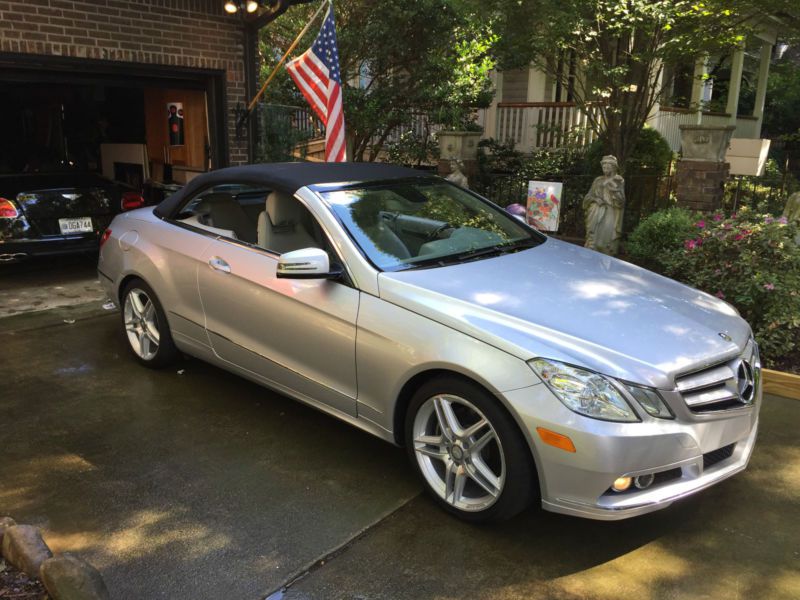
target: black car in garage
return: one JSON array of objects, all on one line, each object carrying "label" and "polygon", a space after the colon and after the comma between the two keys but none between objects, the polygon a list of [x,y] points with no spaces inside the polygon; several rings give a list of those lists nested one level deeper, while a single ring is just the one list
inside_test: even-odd
[{"label": "black car in garage", "polygon": [[97,251],[101,237],[107,226],[116,214],[142,206],[146,203],[138,191],[92,173],[65,171],[65,172],[0,175],[0,263],[17,262],[30,257],[90,251]]}]

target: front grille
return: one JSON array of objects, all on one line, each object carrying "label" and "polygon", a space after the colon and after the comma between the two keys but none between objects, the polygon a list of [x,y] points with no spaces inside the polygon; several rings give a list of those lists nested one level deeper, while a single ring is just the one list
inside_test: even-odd
[{"label": "front grille", "polygon": [[735,443],[704,454],[703,459],[704,470],[705,470],[718,463],[731,457],[734,451],[736,445]]},{"label": "front grille", "polygon": [[702,413],[748,407],[752,404],[756,396],[760,372],[760,368],[756,344],[751,341],[740,356],[730,361],[718,364],[702,370],[680,376],[676,380],[677,387],[687,405],[692,412]]},{"label": "front grille", "polygon": [[670,470],[660,472],[655,474],[654,479],[653,486],[659,485],[675,479],[678,479],[682,477],[682,472],[681,468],[675,468]]}]

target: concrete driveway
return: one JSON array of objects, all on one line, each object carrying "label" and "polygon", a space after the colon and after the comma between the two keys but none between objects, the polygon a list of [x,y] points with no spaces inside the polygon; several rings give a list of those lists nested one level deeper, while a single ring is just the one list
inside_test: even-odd
[{"label": "concrete driveway", "polygon": [[118,328],[118,314],[86,313],[72,324],[65,324],[57,311],[2,320],[3,377],[0,392],[0,513],[41,526],[54,551],[76,551],[100,569],[116,599],[233,599],[281,598],[289,599],[632,598],[799,598],[800,588],[800,402],[773,397],[765,399],[759,441],[749,471],[659,513],[619,523],[600,523],[544,513],[535,508],[503,526],[475,528],[448,517],[424,498],[402,451],[272,392],[192,359],[157,373],[138,366],[128,355]]}]

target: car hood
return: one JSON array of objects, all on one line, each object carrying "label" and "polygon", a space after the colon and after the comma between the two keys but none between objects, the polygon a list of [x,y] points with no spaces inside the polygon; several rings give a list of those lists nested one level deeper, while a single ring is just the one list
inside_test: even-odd
[{"label": "car hood", "polygon": [[379,281],[381,298],[491,344],[525,360],[540,356],[579,365],[620,379],[664,389],[674,389],[674,377],[735,356],[743,350],[751,334],[750,327],[729,304],[717,298],[615,258],[550,238],[544,244],[524,251],[450,266],[380,274]]}]

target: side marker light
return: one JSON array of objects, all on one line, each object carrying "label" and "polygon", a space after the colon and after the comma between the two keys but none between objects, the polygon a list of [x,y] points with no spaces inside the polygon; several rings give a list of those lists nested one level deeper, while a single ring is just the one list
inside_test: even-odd
[{"label": "side marker light", "polygon": [[550,445],[568,452],[575,453],[576,449],[572,440],[568,437],[541,427],[537,427],[536,430],[540,437],[544,443]]}]

